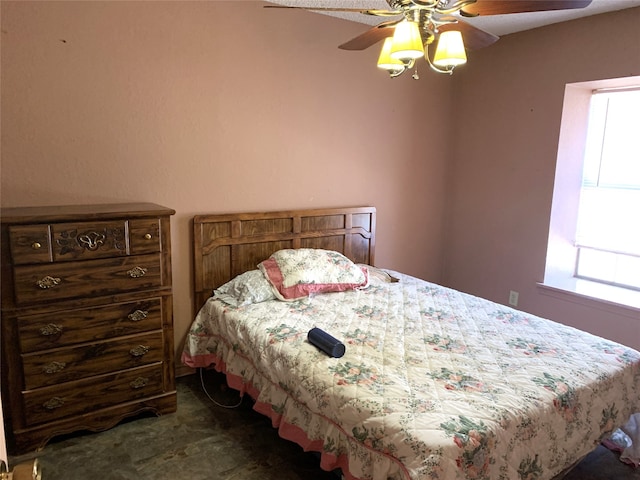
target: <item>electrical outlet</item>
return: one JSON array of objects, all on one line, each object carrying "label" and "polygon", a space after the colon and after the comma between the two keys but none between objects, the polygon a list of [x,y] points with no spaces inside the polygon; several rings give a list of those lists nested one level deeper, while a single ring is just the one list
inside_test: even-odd
[{"label": "electrical outlet", "polygon": [[516,291],[511,290],[509,294],[509,302],[508,300],[509,305],[514,306],[514,307],[518,305],[519,293]]}]

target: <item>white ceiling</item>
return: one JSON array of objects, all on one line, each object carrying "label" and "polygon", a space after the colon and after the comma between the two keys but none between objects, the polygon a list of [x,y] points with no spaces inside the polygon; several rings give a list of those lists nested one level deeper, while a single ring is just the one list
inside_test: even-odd
[{"label": "white ceiling", "polygon": [[[499,36],[587,16],[613,11],[640,6],[640,0],[593,0],[587,8],[578,9],[489,16],[463,19],[467,22],[481,29]],[[330,7],[371,9],[390,9],[385,0],[269,0],[269,3],[302,7]],[[331,12],[326,14],[353,21],[370,25],[375,25],[382,22],[385,18],[377,17],[355,13]]]}]

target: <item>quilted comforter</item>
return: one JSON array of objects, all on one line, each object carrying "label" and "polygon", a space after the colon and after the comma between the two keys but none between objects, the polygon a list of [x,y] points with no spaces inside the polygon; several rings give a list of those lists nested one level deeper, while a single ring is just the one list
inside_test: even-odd
[{"label": "quilted comforter", "polygon": [[[230,386],[249,393],[256,401],[255,408],[270,417],[282,436],[301,444],[305,449],[321,451],[321,466],[326,469],[342,468],[346,478],[373,479],[492,479],[550,479],[596,447],[599,441],[640,410],[640,353],[624,346],[563,325],[395,272],[398,283],[372,282],[367,289],[318,295],[291,302],[273,300],[236,308],[212,298],[202,308],[189,331],[182,362],[193,367],[215,366],[226,373]],[[346,355],[333,359],[307,342],[307,331],[316,326],[345,342]]]}]

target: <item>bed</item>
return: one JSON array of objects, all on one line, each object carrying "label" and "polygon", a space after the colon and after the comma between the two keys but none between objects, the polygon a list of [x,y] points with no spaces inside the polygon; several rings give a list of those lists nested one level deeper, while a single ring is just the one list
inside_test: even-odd
[{"label": "bed", "polygon": [[[226,374],[228,385],[254,398],[254,409],[269,417],[283,438],[299,443],[305,450],[319,451],[323,470],[341,469],[347,479],[399,480],[468,479],[556,479],[640,409],[640,353],[622,345],[511,308],[393,271],[374,267],[376,213],[373,207],[346,208],[196,216],[193,222],[196,317],[186,338],[182,362],[193,368],[214,368]],[[337,291],[319,288],[331,282],[314,278],[300,282],[311,288],[294,299],[286,297],[272,276],[274,260],[297,258],[294,270],[314,271],[316,258],[299,260],[301,252],[327,255],[353,278],[339,278]],[[345,345],[344,356],[330,356],[307,339],[310,329],[319,328]],[[280,264],[279,276],[288,278],[288,271]]]}]

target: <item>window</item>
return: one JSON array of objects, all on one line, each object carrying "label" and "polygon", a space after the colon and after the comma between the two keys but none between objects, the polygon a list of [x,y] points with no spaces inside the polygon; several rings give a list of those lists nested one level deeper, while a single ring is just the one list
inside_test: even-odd
[{"label": "window", "polygon": [[575,244],[577,248],[575,276],[625,287],[640,289],[640,145],[638,137],[640,130],[640,88],[628,90],[594,91],[590,103],[582,182],[579,203]]},{"label": "window", "polygon": [[640,309],[640,76],[626,78],[567,84],[562,112],[550,222],[546,263],[542,287],[590,297]]}]

